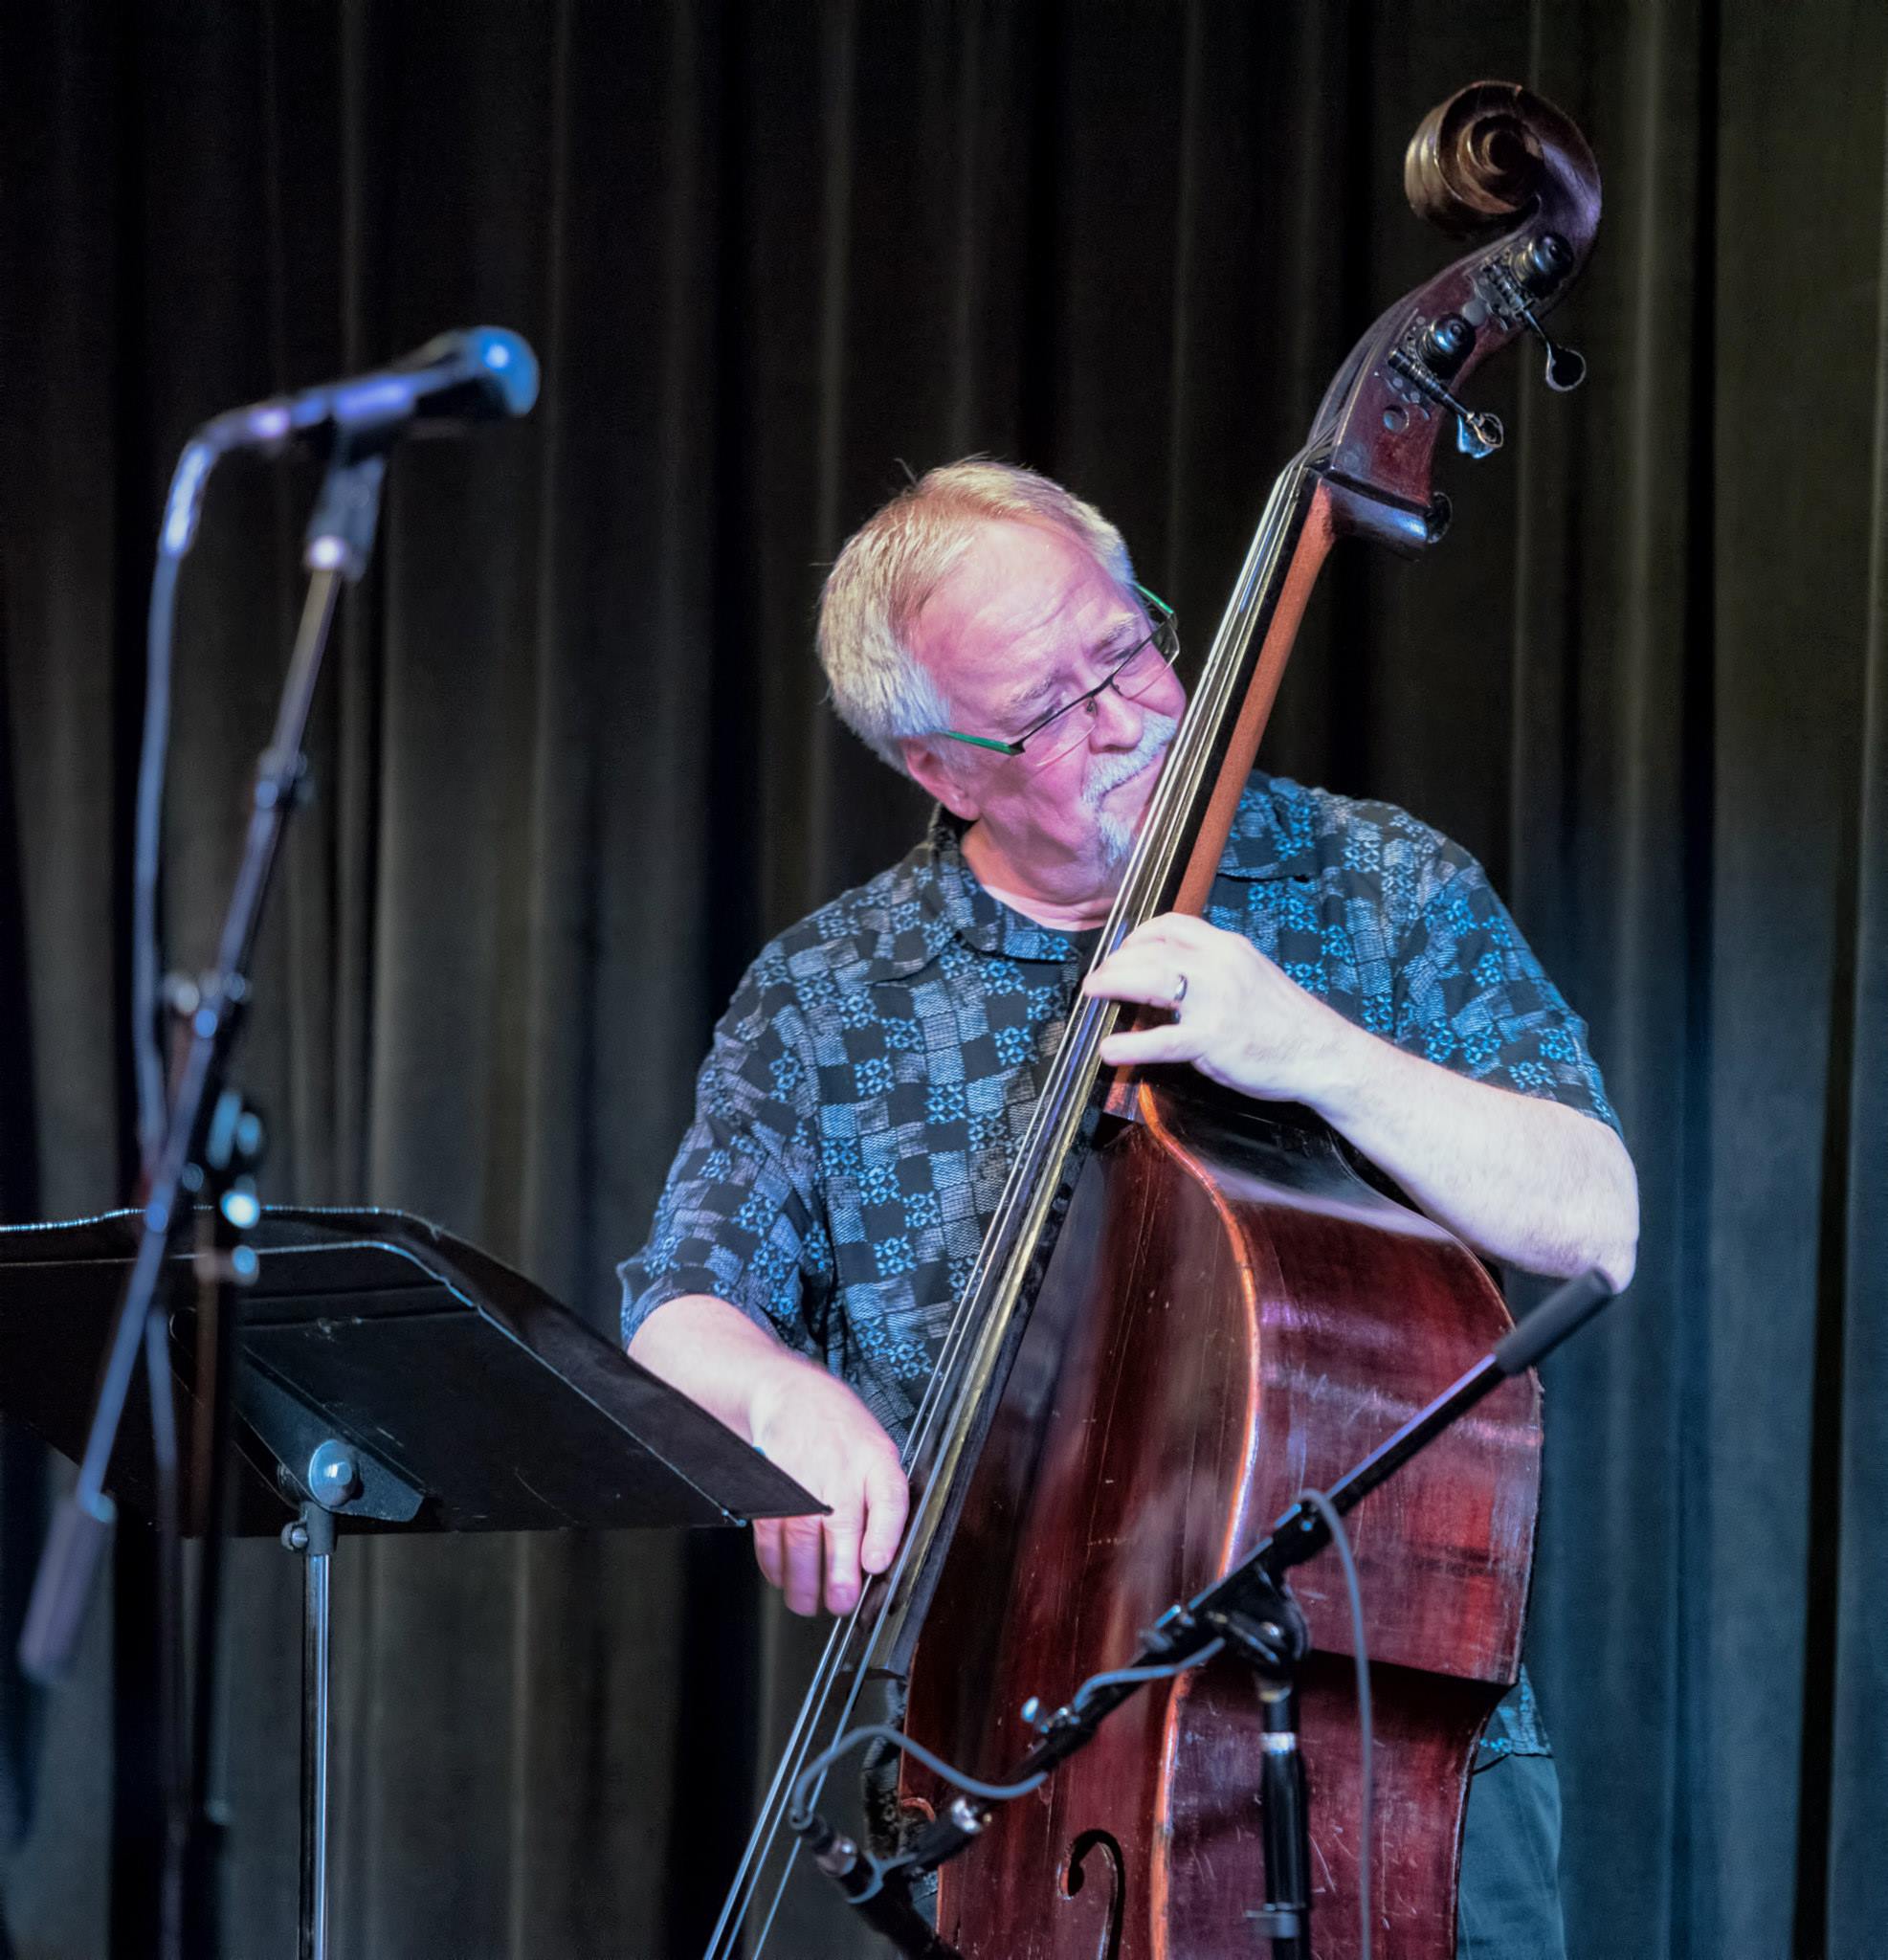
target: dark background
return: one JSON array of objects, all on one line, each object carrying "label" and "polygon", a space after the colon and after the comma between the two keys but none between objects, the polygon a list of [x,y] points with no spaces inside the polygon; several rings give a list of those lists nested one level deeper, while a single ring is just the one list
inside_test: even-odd
[{"label": "dark background", "polygon": [[[188,428],[232,403],[385,360],[449,323],[506,323],[537,345],[547,385],[528,426],[397,459],[376,572],[347,603],[318,716],[315,806],[298,825],[263,953],[243,1076],[273,1120],[270,1196],[404,1204],[488,1245],[611,1329],[614,1262],[639,1242],[714,1013],[764,936],[904,850],[922,808],[829,718],[810,644],[822,564],[909,468],[984,450],[1045,467],[1106,508],[1199,644],[1216,616],[1267,488],[1354,335],[1448,253],[1401,205],[1401,147],[1430,104],[1482,75],[1529,80],[1582,123],[1607,173],[1599,252],[1559,323],[1593,364],[1579,396],[1549,398],[1530,352],[1477,385],[1516,438],[1489,463],[1445,465],[1456,533],[1414,568],[1346,549],[1328,569],[1264,755],[1273,768],[1401,801],[1478,852],[1592,1033],[1640,1168],[1646,1229],[1631,1300],[1550,1368],[1550,1459],[1531,1653],[1565,1780],[1570,1949],[1603,1955],[1877,1954],[1888,1886],[1878,1735],[1888,1671],[1888,659],[1882,642],[1884,39],[1879,0],[1405,0],[1399,5],[341,5],[10,0],[0,26],[0,1199],[10,1219],[80,1214],[120,1196],[127,1165],[123,915],[145,592],[161,487]],[[337,1950],[363,1955],[685,1955],[699,1943],[747,1811],[755,1732],[799,1643],[757,1604],[739,1538],[707,1535],[380,1544],[340,1561]],[[0,1907],[23,1956],[147,1953],[136,1838],[149,1553],[128,1529],[73,1685],[40,1698],[0,1665]],[[313,480],[291,465],[228,465],[185,582],[169,841],[172,957],[207,959],[297,600],[296,546]],[[294,1909],[297,1570],[267,1544],[234,1561],[227,1724],[233,1953],[285,1951]],[[49,1486],[66,1472],[17,1433],[0,1437],[0,1632],[10,1652]],[[110,1884],[114,1735],[129,1776]]]}]

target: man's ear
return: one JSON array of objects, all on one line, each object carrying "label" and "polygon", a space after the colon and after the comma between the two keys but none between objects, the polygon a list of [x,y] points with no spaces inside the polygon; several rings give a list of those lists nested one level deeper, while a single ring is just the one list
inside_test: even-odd
[{"label": "man's ear", "polygon": [[939,746],[923,738],[902,738],[898,746],[907,774],[954,815],[967,822],[974,822],[980,813],[980,801],[959,777],[957,772],[939,751]]}]

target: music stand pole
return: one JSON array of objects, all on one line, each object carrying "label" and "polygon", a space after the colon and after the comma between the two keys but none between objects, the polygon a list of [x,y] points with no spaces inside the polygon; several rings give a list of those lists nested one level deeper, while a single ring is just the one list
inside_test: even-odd
[{"label": "music stand pole", "polygon": [[[331,1611],[331,1563],[337,1539],[335,1515],[313,1497],[302,1503],[300,1518],[283,1529],[283,1544],[305,1559],[302,1657],[300,1811],[298,1960],[327,1960]],[[337,1462],[337,1472],[351,1485],[352,1464]]]}]

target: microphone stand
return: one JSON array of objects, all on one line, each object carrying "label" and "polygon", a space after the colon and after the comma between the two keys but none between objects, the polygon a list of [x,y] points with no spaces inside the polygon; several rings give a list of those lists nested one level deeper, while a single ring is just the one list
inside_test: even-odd
[{"label": "microphone stand", "polygon": [[[1170,1607],[1143,1637],[1143,1649],[1125,1671],[1148,1668],[1170,1672],[1219,1641],[1255,1666],[1264,1706],[1261,1779],[1267,1902],[1247,1915],[1258,1936],[1270,1940],[1273,1960],[1309,1960],[1310,1855],[1304,1771],[1298,1743],[1296,1669],[1309,1648],[1308,1632],[1283,1575],[1332,1542],[1324,1509],[1299,1501],[1277,1520],[1269,1535],[1227,1574],[1188,1602]],[[1506,1380],[1533,1366],[1595,1315],[1614,1294],[1596,1269],[1565,1283],[1476,1365],[1342,1478],[1325,1496],[1330,1512],[1341,1518]],[[1144,1683],[1117,1680],[1033,1723],[1040,1737],[1004,1781],[1019,1784],[1051,1771],[1091,1742],[1104,1719]],[[894,1874],[901,1899],[910,1873],[932,1870],[968,1847],[986,1828],[991,1812],[961,1797],[918,1834]],[[880,1919],[878,1926],[903,1953],[930,1960],[953,1953],[924,1927],[930,1944],[906,1943]],[[827,1855],[816,1860],[857,1904],[853,1860]],[[819,1844],[839,1837],[815,1815],[801,1835]]]},{"label": "microphone stand", "polygon": [[[246,1171],[259,1149],[259,1128],[227,1083],[229,1061],[252,994],[247,973],[286,821],[300,795],[306,766],[301,746],[341,587],[362,578],[371,553],[386,466],[384,447],[337,441],[305,537],[308,588],[271,740],[259,760],[245,845],[219,936],[215,966],[199,986],[189,1020],[189,1041],[150,1182],[139,1247],[117,1310],[75,1489],[55,1514],[26,1615],[19,1655],[28,1675],[50,1683],[69,1668],[116,1511],[103,1487],[142,1347],[152,1374],[158,1426],[171,1411],[164,1316],[165,1280],[206,1198],[211,1207],[211,1239],[198,1254],[198,1281],[214,1298],[213,1325],[197,1324],[196,1382],[209,1406],[197,1427],[192,1486],[203,1507],[189,1764],[175,1766],[165,1861],[163,1960],[213,1960],[219,1949],[217,1848],[220,1833],[209,1793],[208,1743],[214,1716],[226,1468],[238,1287],[255,1275],[255,1255],[239,1238],[256,1213]],[[161,1586],[168,1652],[182,1653],[186,1615],[181,1586]],[[167,526],[162,550],[180,556],[190,537]]]}]

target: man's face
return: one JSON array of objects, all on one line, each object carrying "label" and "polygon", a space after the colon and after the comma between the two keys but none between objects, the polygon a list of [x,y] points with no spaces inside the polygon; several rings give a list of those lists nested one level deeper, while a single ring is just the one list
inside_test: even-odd
[{"label": "man's face", "polygon": [[[1011,741],[1049,712],[1092,688],[1152,630],[1145,613],[1074,540],[1051,525],[997,521],[984,525],[967,552],[923,608],[911,640],[951,704],[955,729]],[[985,842],[1012,878],[1042,897],[1077,902],[1113,888],[1185,705],[1185,690],[1168,669],[1136,701],[1108,688],[1032,740],[1023,755],[1008,757],[953,743],[906,745],[906,761],[915,777],[955,813],[982,827]]]}]

